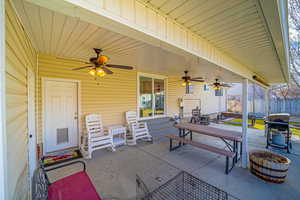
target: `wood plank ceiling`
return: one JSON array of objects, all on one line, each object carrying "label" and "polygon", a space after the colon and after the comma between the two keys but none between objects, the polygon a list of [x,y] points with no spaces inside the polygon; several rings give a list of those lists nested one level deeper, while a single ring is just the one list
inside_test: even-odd
[{"label": "wood plank ceiling", "polygon": [[125,55],[146,45],[144,43],[116,33],[109,31],[88,23],[84,22],[78,18],[65,16],[61,14],[32,4],[24,1],[15,1],[14,5],[15,5],[20,16],[23,24],[37,51],[40,53],[64,57],[75,58],[87,58],[94,55],[92,48],[100,48],[100,47],[110,54]]},{"label": "wood plank ceiling", "polygon": [[[279,62],[274,50],[275,50],[264,20],[261,14],[259,6],[256,0],[142,0],[149,6],[159,10],[163,13],[202,37],[210,42],[219,49],[224,52],[243,63],[251,70],[260,74],[271,73],[267,71],[275,68],[272,66],[278,66]],[[268,67],[266,69],[266,59]],[[264,66],[264,70],[262,69],[262,65]]]},{"label": "wood plank ceiling", "polygon": [[[240,77],[205,60],[192,56],[187,59],[161,49],[117,33],[112,32],[81,20],[79,18],[67,16],[38,6],[22,0],[13,0],[15,6],[26,31],[34,46],[37,52],[54,56],[78,59],[87,61],[89,57],[96,56],[91,48],[103,48],[104,54],[110,56],[112,63],[118,64],[133,65],[137,70],[153,73],[175,75],[182,75],[184,70],[188,69],[194,76],[203,76],[207,81],[212,82],[216,77],[225,81],[240,81]],[[167,2],[163,3],[169,11],[177,9]],[[187,11],[185,6],[191,4],[183,4],[181,9],[179,3],[177,6],[181,13]],[[176,11],[177,16],[187,17],[181,14]],[[184,1],[176,1],[178,3]],[[162,1],[155,1],[158,3]]]}]

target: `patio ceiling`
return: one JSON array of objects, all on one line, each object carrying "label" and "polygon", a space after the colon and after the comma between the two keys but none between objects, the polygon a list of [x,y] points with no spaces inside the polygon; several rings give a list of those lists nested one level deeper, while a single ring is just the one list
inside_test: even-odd
[{"label": "patio ceiling", "polygon": [[[287,73],[288,69],[286,61],[285,52],[281,52],[284,45],[282,45],[282,35],[278,36],[282,32],[279,21],[275,22],[278,16],[276,1],[256,0],[215,0],[217,1],[207,0],[141,0],[149,6],[160,11],[180,24],[207,40],[220,50],[228,54],[248,67],[252,71],[265,77],[282,77],[271,81],[274,82],[286,79],[288,77]],[[268,16],[271,21],[268,21]]]},{"label": "patio ceiling", "polygon": [[142,42],[83,21],[78,18],[67,16],[39,6],[30,3],[25,1],[14,0],[14,3],[25,29],[37,51],[43,54],[47,54],[59,57],[69,58],[86,61],[91,57],[95,55],[92,49],[96,47],[104,49],[104,54],[111,57],[111,62],[117,64],[133,65],[137,70],[152,73],[182,76],[184,70],[189,69],[191,76],[203,76],[207,82],[213,82],[215,78],[219,78],[223,81],[230,82],[240,82],[241,78],[239,76],[203,59],[188,55],[184,56],[175,54],[162,49]]}]

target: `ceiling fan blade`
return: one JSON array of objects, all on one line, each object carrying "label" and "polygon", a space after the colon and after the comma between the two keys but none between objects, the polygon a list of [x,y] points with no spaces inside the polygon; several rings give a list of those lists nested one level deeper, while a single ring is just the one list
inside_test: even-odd
[{"label": "ceiling fan blade", "polygon": [[121,65],[107,64],[104,66],[114,68],[124,69],[131,70],[134,68],[130,66]]},{"label": "ceiling fan blade", "polygon": [[73,70],[79,70],[88,68],[93,67],[95,66],[88,65],[90,66],[86,66],[75,68],[71,69]]},{"label": "ceiling fan blade", "polygon": [[200,82],[204,82],[203,78],[202,80],[200,79],[196,79],[192,78],[192,79],[189,80],[191,81]]},{"label": "ceiling fan blade", "polygon": [[228,87],[228,88],[232,86],[230,85],[225,83],[220,85],[220,86],[224,87]]},{"label": "ceiling fan blade", "polygon": [[113,74],[113,72],[107,68],[103,66],[101,67],[106,74]]},{"label": "ceiling fan blade", "polygon": [[204,80],[204,78],[202,77],[194,77],[191,79],[199,79]]}]

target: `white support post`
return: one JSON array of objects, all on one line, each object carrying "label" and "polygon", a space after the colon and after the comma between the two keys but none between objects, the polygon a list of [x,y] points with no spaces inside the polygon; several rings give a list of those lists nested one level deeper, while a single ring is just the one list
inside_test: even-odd
[{"label": "white support post", "polygon": [[3,200],[8,199],[7,194],[7,169],[6,164],[7,160],[6,143],[6,139],[5,122],[6,124],[5,115],[5,2],[4,0],[0,0],[0,200]]},{"label": "white support post", "polygon": [[265,100],[265,112],[266,116],[270,114],[269,112],[271,111],[269,110],[270,108],[269,91],[271,90],[268,88],[266,89],[265,90],[265,95],[264,93],[265,97],[264,96]]},{"label": "white support post", "polygon": [[[270,103],[269,96],[270,89],[268,87],[267,89],[266,87],[264,96],[265,100],[265,112],[266,118],[270,113],[270,109],[269,111],[270,107]],[[267,129],[268,129],[267,125],[265,125],[265,130],[264,135],[266,138],[267,134]]]},{"label": "white support post", "polygon": [[248,125],[248,79],[244,79],[243,81],[242,94],[242,115],[243,119],[242,124],[242,131],[243,135],[242,144],[242,166],[243,168],[247,168],[248,166],[248,141],[247,137]]}]

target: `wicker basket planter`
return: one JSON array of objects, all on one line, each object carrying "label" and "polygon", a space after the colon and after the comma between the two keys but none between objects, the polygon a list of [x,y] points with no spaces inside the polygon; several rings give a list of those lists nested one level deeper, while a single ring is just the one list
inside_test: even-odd
[{"label": "wicker basket planter", "polygon": [[255,150],[250,152],[250,167],[251,173],[260,178],[266,181],[274,183],[282,183],[284,182],[287,175],[289,166],[291,161],[287,158],[270,152],[258,150]]}]

